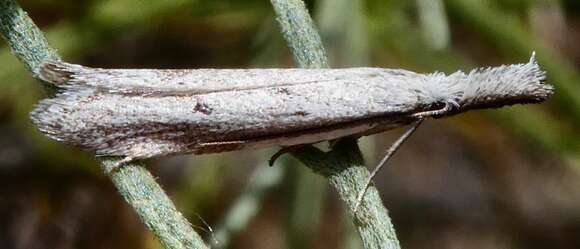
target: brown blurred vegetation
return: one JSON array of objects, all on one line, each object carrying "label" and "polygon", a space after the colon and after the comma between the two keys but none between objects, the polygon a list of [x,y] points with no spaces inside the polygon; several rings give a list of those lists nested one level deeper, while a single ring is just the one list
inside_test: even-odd
[{"label": "brown blurred vegetation", "polygon": [[[377,0],[308,0],[334,67],[365,66],[404,68],[421,72],[438,71],[448,72],[480,66],[527,61],[532,51],[537,50],[540,62],[548,72],[548,81],[557,87],[556,96],[543,105],[517,106],[497,110],[477,111],[445,120],[429,120],[403,148],[376,180],[404,248],[580,248],[580,3],[576,0],[443,0],[444,10],[432,6],[435,1]],[[52,45],[69,61],[99,67],[162,68],[202,68],[293,67],[292,59],[279,33],[269,1],[199,0],[148,1],[130,0],[36,0],[21,0],[22,6],[45,32]],[[4,43],[0,43],[0,216],[0,248],[160,248],[158,244],[116,192],[91,155],[49,140],[39,134],[31,124],[27,114],[38,100],[48,94],[26,72]],[[264,168],[271,151],[264,151],[164,158],[147,163],[191,223],[202,226],[199,217],[216,227],[245,186],[252,184],[252,172],[256,170],[281,170],[286,173],[261,203],[262,209],[240,233],[234,234],[231,248],[360,248],[350,223],[334,193],[326,188],[326,183],[293,160],[288,160],[274,168]],[[401,131],[394,131],[365,138],[359,142],[371,166]],[[199,229],[210,242],[212,235]]]}]

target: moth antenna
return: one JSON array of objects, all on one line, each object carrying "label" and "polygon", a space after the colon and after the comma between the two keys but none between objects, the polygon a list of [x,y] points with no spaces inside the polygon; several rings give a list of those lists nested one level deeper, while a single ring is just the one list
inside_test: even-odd
[{"label": "moth antenna", "polygon": [[420,119],[413,124],[409,129],[394,142],[388,150],[386,154],[378,164],[373,170],[367,179],[362,190],[358,196],[353,211],[353,215],[356,215],[365,195],[373,180],[376,175],[382,168],[386,163],[394,154],[401,146],[414,132],[421,124],[425,120],[421,116]]}]

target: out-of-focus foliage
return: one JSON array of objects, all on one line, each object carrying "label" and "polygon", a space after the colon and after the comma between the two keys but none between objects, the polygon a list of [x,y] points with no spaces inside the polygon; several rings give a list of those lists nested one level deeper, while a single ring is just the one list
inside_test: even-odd
[{"label": "out-of-focus foliage", "polygon": [[[478,66],[527,61],[532,51],[537,51],[540,62],[548,72],[548,81],[557,87],[557,94],[545,104],[504,108],[499,110],[477,111],[449,119],[428,121],[379,176],[376,183],[390,212],[404,248],[580,248],[580,47],[580,3],[574,0],[319,0],[307,2],[317,22],[333,67],[370,66],[405,68],[421,72],[466,70]],[[46,33],[50,42],[69,61],[100,67],[200,68],[293,67],[292,59],[281,38],[268,1],[248,0],[160,0],[24,1],[20,2]],[[0,45],[0,248],[160,248],[158,244],[101,173],[90,155],[49,140],[35,131],[27,114],[38,100],[48,93],[27,74],[23,66],[9,52],[4,43]],[[261,212],[229,240],[230,248],[355,248],[358,243],[334,193],[324,195],[324,183],[290,160],[286,177],[263,198]],[[228,214],[228,210],[249,183],[253,171],[268,159],[269,151],[249,152],[245,151],[216,155],[163,158],[150,162],[151,168],[192,223],[203,226],[199,216],[214,227]],[[395,131],[360,140],[370,166],[399,132]]]}]

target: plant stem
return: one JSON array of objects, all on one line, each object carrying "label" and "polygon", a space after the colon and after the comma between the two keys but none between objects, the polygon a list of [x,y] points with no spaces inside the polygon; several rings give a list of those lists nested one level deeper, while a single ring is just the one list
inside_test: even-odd
[{"label": "plant stem", "polygon": [[[386,209],[383,205],[377,190],[374,186],[370,188],[361,205],[361,209],[356,214],[352,213],[360,190],[364,187],[365,182],[370,174],[364,165],[363,158],[355,139],[343,139],[337,142],[330,153],[325,153],[311,146],[307,146],[299,150],[293,151],[292,154],[307,166],[316,172],[328,178],[331,184],[337,191],[340,197],[345,203],[361,237],[365,248],[387,248],[391,249],[400,248],[393,225]],[[295,60],[302,68],[319,68],[328,67],[328,61],[320,37],[302,0],[271,0],[284,36],[294,56]]]},{"label": "plant stem", "polygon": [[28,67],[27,68],[36,79],[38,75],[36,71],[40,63],[46,60],[59,60],[60,58],[55,49],[51,48],[46,40],[41,30],[39,30],[23,9],[13,0],[0,0],[0,32],[10,47],[13,54]]},{"label": "plant stem", "polygon": [[344,139],[337,142],[331,152],[325,153],[313,147],[308,147],[293,153],[293,155],[310,168],[316,172],[328,178],[331,184],[336,190],[341,198],[345,203],[348,211],[360,236],[365,249],[385,248],[390,249],[400,249],[399,241],[396,236],[395,230],[390,218],[387,210],[383,205],[378,190],[373,186],[369,187],[362,203],[356,213],[353,213],[359,193],[365,186],[366,181],[369,176],[369,172],[364,165],[364,161],[361,153],[354,139]]},{"label": "plant stem", "polygon": [[[207,248],[200,236],[194,231],[189,223],[176,209],[174,205],[149,172],[139,164],[127,164],[117,168],[111,167],[116,164],[116,159],[104,159],[101,167],[110,178],[126,201],[133,207],[147,226],[159,239],[165,248]],[[33,77],[38,78],[37,67],[44,61],[61,59],[53,48],[49,45],[42,32],[14,0],[0,0],[0,32],[10,47],[15,56],[19,58],[27,67]]]},{"label": "plant stem", "polygon": [[316,29],[303,1],[299,0],[270,0],[273,6],[284,37],[293,54],[295,62],[302,68],[328,68],[328,60],[320,37]]},{"label": "plant stem", "polygon": [[136,211],[146,225],[157,237],[165,248],[208,248],[205,244],[202,239],[193,229],[190,224],[175,207],[173,203],[146,168],[136,163],[126,164],[115,168],[114,166],[117,160],[110,159],[102,160],[102,167],[105,173],[109,176],[121,195]]}]

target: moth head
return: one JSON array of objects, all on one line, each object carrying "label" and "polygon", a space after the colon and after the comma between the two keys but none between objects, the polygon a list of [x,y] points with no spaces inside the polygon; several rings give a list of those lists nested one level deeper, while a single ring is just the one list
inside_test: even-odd
[{"label": "moth head", "polygon": [[506,105],[543,102],[553,94],[554,90],[553,86],[546,83],[546,75],[536,60],[534,52],[528,63],[517,64],[513,65],[504,65],[496,67],[482,68],[474,69],[467,74],[463,74],[462,86],[465,90],[464,98],[460,103],[463,107],[472,108],[479,108],[500,107]]}]

